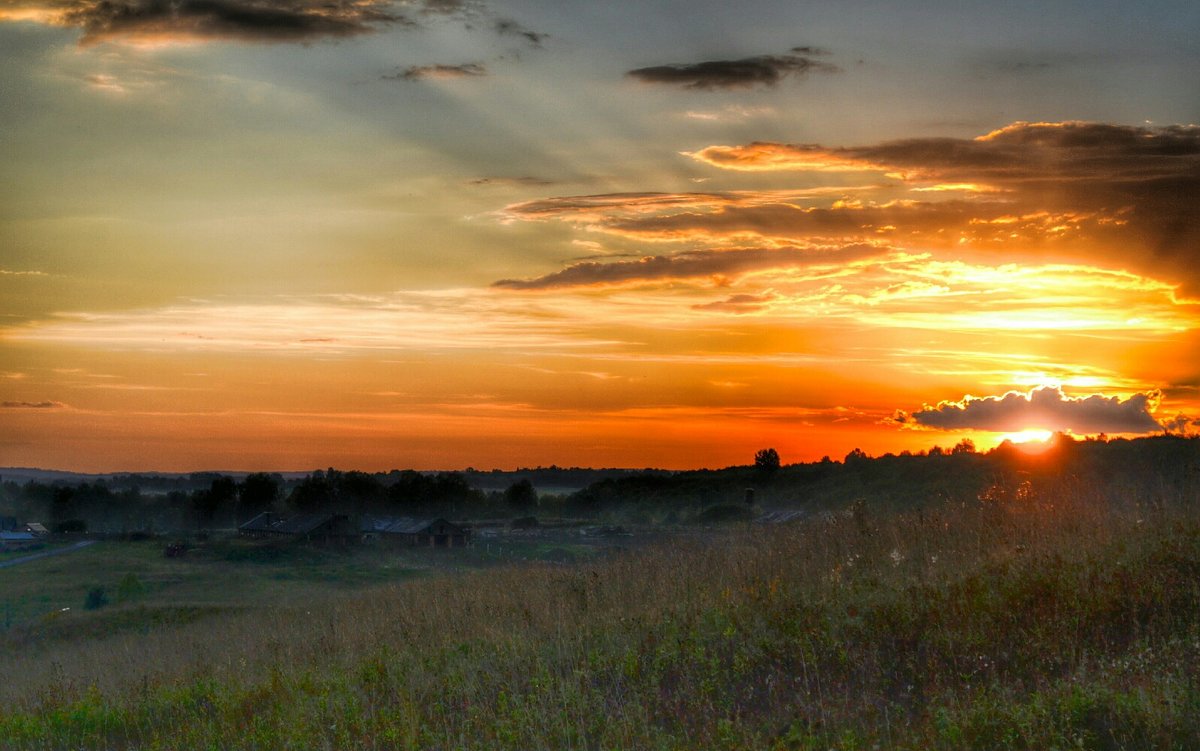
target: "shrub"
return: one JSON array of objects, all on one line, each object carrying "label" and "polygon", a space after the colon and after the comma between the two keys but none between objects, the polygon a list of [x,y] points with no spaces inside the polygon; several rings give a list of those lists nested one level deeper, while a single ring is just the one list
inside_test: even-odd
[{"label": "shrub", "polygon": [[101,586],[97,586],[90,589],[85,597],[84,608],[88,610],[95,610],[105,606],[109,602],[105,588]]},{"label": "shrub", "polygon": [[131,572],[125,575],[118,584],[117,591],[117,601],[124,602],[141,596],[145,593],[146,587],[135,574]]},{"label": "shrub", "polygon": [[695,519],[698,523],[717,523],[737,521],[748,521],[754,518],[753,510],[743,505],[729,504],[720,504],[706,508],[697,515]]}]

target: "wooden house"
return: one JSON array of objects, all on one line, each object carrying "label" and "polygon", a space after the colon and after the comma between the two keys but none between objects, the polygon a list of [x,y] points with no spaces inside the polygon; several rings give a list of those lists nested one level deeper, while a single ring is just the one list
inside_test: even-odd
[{"label": "wooden house", "polygon": [[21,550],[34,547],[43,542],[34,535],[28,532],[4,531],[0,531],[0,550],[10,551],[13,550]]},{"label": "wooden house", "polygon": [[271,512],[264,512],[239,526],[239,533],[257,539],[273,537],[314,542],[325,542],[343,541],[358,537],[358,531],[348,515],[328,513],[307,513],[294,515],[286,518]]},{"label": "wooden house", "polygon": [[469,527],[451,522],[443,518],[431,518],[362,516],[361,521],[361,529],[364,537],[392,541],[405,546],[422,547],[461,547],[469,544],[471,532]]}]

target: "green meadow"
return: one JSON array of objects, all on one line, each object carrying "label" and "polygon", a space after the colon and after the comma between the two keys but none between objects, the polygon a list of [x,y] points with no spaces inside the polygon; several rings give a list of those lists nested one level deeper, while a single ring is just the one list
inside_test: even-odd
[{"label": "green meadow", "polygon": [[[886,511],[855,503],[776,526],[735,522],[663,532],[654,542],[593,551],[572,561],[552,558],[558,543],[526,541],[520,555],[484,557],[489,542],[461,551],[273,547],[215,538],[180,559],[163,558],[161,543],[112,543],[0,571],[0,583],[23,624],[5,631],[6,679],[0,686],[0,745],[15,749],[1190,749],[1200,747],[1200,520],[1191,494],[1158,494],[1152,502],[1112,500],[1104,489],[1078,480],[1043,494],[1032,489]],[[90,611],[82,606],[89,589],[104,586],[109,602]]]}]

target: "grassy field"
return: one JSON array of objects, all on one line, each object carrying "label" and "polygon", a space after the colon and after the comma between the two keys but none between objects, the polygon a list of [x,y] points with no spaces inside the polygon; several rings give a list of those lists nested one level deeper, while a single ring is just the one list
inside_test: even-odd
[{"label": "grassy field", "polygon": [[[106,540],[84,548],[0,569],[0,647],[27,648],[44,642],[91,638],[127,630],[142,633],[170,624],[250,609],[307,607],[351,596],[362,590],[432,574],[443,574],[528,561],[571,562],[589,559],[611,544],[603,539],[583,539],[575,529],[541,529],[515,532],[505,529],[467,549],[410,549],[383,544],[331,548],[241,539],[230,533],[188,543],[183,558],[164,557],[165,540],[122,541]],[[37,553],[70,548],[70,544],[51,543],[36,550],[8,553],[0,562]],[[104,606],[89,608],[88,595],[102,589]]]},{"label": "grassy field", "polygon": [[[321,551],[284,551],[289,560],[257,560],[254,553],[217,547],[183,565],[225,571],[224,583],[191,581],[151,548],[132,548],[121,565],[102,545],[73,555],[92,555],[97,580],[109,581],[131,569],[147,585],[142,601],[111,608],[108,618],[169,606],[197,608],[175,619],[73,632],[70,639],[29,636],[31,649],[12,651],[0,689],[0,745],[13,748],[430,749],[872,749],[1200,749],[1200,522],[1193,499],[1180,497],[1147,507],[1100,504],[1095,493],[1079,486],[1044,496],[1035,492],[991,497],[978,503],[876,515],[862,507],[773,528],[743,525],[573,564],[525,563],[416,578],[404,565],[380,574],[371,552],[346,554],[340,563]],[[81,601],[84,593],[65,582],[37,585]],[[49,581],[68,557],[39,563]],[[527,551],[545,554],[551,542],[531,540]]]}]

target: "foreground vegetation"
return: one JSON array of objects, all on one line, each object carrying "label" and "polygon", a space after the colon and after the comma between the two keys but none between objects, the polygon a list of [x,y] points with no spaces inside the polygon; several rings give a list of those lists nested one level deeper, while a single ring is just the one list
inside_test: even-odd
[{"label": "foreground vegetation", "polygon": [[1075,477],[996,483],[971,502],[947,502],[885,515],[862,503],[780,528],[745,527],[574,566],[522,565],[370,588],[354,596],[215,616],[24,651],[12,658],[0,688],[0,743],[12,748],[267,749],[348,748],[494,749],[737,748],[775,749],[1198,748],[1200,744],[1200,526],[1193,488],[1145,487],[1121,501]]}]

